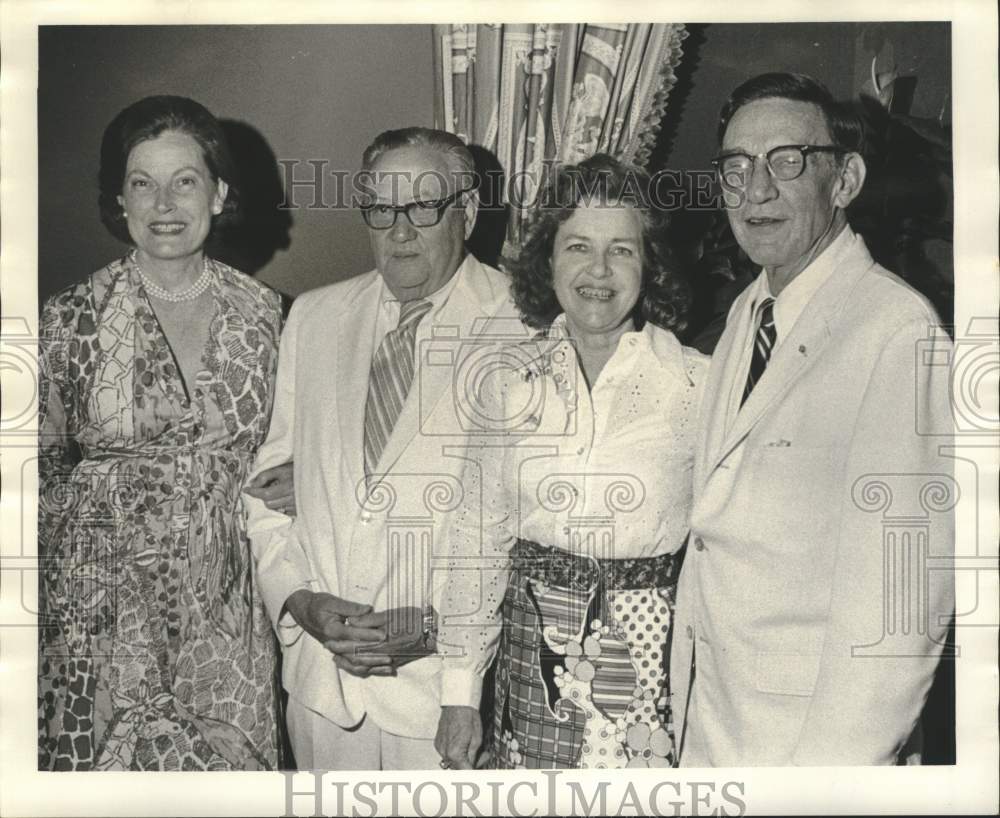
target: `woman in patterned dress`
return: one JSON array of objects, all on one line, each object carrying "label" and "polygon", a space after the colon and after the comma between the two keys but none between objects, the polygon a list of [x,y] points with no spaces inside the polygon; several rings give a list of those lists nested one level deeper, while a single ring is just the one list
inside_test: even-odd
[{"label": "woman in patterned dress", "polygon": [[213,221],[235,208],[234,169],[219,122],[198,103],[182,97],[145,98],[122,111],[106,129],[101,153],[100,204],[103,221],[115,236],[134,245],[126,255],[48,300],[41,316],[39,553],[40,557],[39,768],[45,770],[240,770],[277,768],[274,639],[254,583],[239,491],[269,423],[281,314],[278,294],[203,253]]},{"label": "woman in patterned dress", "polygon": [[495,768],[570,768],[670,766],[674,757],[667,661],[675,586],[688,525],[696,409],[708,358],[679,344],[672,331],[682,327],[687,298],[666,264],[662,219],[644,203],[650,180],[640,171],[601,154],[579,165],[560,170],[543,197],[537,219],[513,272],[513,295],[526,322],[544,330],[533,344],[502,347],[475,380],[475,417],[483,419],[481,444],[467,450],[466,494],[450,532],[448,582],[442,604],[438,651],[443,654],[443,706],[436,744],[446,766],[465,768],[486,763],[490,753],[476,759],[482,736],[478,710],[484,674],[498,651],[492,732],[487,741]]}]

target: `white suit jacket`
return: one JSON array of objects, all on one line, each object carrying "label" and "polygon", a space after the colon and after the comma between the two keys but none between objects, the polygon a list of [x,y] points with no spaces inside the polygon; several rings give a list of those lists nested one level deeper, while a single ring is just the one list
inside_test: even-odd
[{"label": "white suit jacket", "polygon": [[380,728],[398,735],[426,738],[435,736],[439,715],[440,659],[428,656],[400,668],[396,677],[358,678],[338,670],[327,650],[286,616],[277,620],[290,593],[304,587],[374,606],[374,610],[438,602],[446,572],[434,569],[446,517],[461,498],[460,476],[463,460],[457,455],[476,419],[455,409],[467,376],[460,363],[487,343],[525,332],[510,301],[508,277],[468,256],[456,273],[457,280],[446,302],[423,318],[418,333],[414,382],[377,468],[383,477],[366,492],[363,462],[364,415],[374,341],[373,324],[378,313],[383,284],[377,271],[301,295],[294,303],[280,342],[276,398],[269,434],[257,457],[256,472],[293,458],[298,516],[293,520],[248,497],[249,532],[263,598],[283,647],[283,685],[292,697],[343,727],[355,726],[367,713]]},{"label": "white suit jacket", "polygon": [[843,765],[893,763],[921,711],[941,650],[948,615],[952,610],[953,505],[957,498],[950,462],[938,450],[952,439],[925,433],[951,429],[947,357],[951,342],[938,336],[931,353],[928,336],[939,320],[925,300],[894,275],[874,263],[860,237],[836,245],[835,271],[811,298],[741,410],[734,417],[728,400],[733,382],[746,383],[747,345],[756,328],[748,290],[735,301],[711,364],[703,400],[695,464],[692,527],[678,591],[671,670],[673,705],[682,766]]}]

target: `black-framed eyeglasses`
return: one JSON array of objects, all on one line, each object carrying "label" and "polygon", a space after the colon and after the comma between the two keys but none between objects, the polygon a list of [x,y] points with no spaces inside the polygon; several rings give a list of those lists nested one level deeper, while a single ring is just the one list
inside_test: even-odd
[{"label": "black-framed eyeglasses", "polygon": [[723,185],[731,189],[743,189],[751,177],[756,160],[763,158],[772,177],[780,181],[791,181],[799,177],[804,171],[808,154],[813,153],[848,153],[848,149],[835,145],[780,145],[766,152],[753,155],[740,152],[723,153],[711,160]]},{"label": "black-framed eyeglasses", "polygon": [[419,228],[435,226],[439,223],[445,212],[460,196],[473,190],[475,185],[456,192],[442,199],[425,201],[417,200],[404,205],[374,204],[361,206],[362,215],[368,227],[378,230],[391,229],[395,224],[399,214],[404,213],[412,226]]}]

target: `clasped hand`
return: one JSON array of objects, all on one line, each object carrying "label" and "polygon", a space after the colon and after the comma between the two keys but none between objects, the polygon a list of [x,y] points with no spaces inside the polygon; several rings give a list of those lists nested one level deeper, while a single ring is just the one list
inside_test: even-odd
[{"label": "clasped hand", "polygon": [[243,491],[250,496],[262,501],[268,509],[282,513],[288,516],[295,516],[297,510],[295,497],[293,465],[291,461],[283,464],[269,468],[261,472],[245,485]]},{"label": "clasped hand", "polygon": [[394,675],[397,669],[411,661],[434,653],[434,644],[424,639],[423,610],[414,607],[396,608],[374,613],[371,606],[348,601],[328,593],[301,589],[291,594],[286,603],[286,609],[301,627],[333,654],[333,660],[341,670],[360,677]]}]

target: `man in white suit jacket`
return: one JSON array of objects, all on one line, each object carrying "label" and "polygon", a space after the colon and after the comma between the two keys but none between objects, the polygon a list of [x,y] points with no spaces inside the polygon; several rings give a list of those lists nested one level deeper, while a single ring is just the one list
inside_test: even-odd
[{"label": "man in white suit jacket", "polygon": [[[476,215],[472,157],[457,136],[421,128],[384,132],[365,152],[366,187],[375,196],[366,211],[377,270],[300,296],[295,302],[281,340],[276,401],[268,438],[258,454],[257,473],[293,458],[296,518],[268,510],[260,500],[248,499],[250,534],[262,593],[283,649],[283,684],[289,694],[288,727],[297,763],[301,769],[427,769],[440,763],[433,742],[440,714],[439,660],[434,654],[433,610],[444,585],[444,571],[434,568],[444,521],[461,496],[461,458],[454,455],[467,440],[471,421],[456,408],[461,365],[482,337],[494,342],[508,329],[523,330],[510,299],[508,278],[465,253]],[[430,303],[416,328],[414,377],[376,465],[366,464],[366,405],[376,349],[401,320],[402,306],[418,298]]]},{"label": "man in white suit jacket", "polygon": [[764,272],[736,299],[711,364],[703,399],[690,538],[678,594],[671,668],[672,696],[682,766],[819,765],[891,764],[914,731],[941,652],[953,595],[951,571],[932,569],[953,554],[952,506],[958,497],[949,464],[938,450],[944,439],[920,433],[924,428],[951,429],[948,367],[926,365],[950,348],[927,301],[874,261],[844,215],[865,181],[860,125],[817,82],[801,75],[773,74],[752,79],[736,90],[722,111],[718,167],[736,240]]}]

